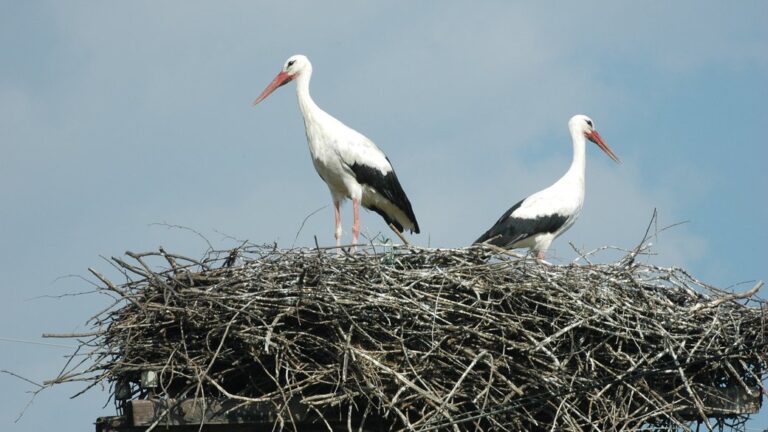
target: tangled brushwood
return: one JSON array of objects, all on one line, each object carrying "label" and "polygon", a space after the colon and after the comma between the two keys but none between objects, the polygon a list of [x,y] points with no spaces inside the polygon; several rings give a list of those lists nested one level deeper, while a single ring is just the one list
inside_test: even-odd
[{"label": "tangled brushwood", "polygon": [[[760,285],[742,296],[715,290],[680,269],[644,265],[633,252],[613,265],[548,265],[516,257],[485,247],[444,250],[407,247],[366,247],[354,252],[249,246],[195,260],[158,251],[112,260],[127,279],[118,285],[95,271],[103,292],[115,297],[114,305],[91,319],[92,336],[79,335],[80,349],[55,382],[86,381],[91,386],[110,383],[115,399],[234,399],[244,404],[269,402],[277,412],[276,429],[294,430],[298,411],[322,425],[369,430],[616,430],[654,427],[687,429],[693,421],[714,427],[726,418],[737,421],[760,407],[767,353],[764,302],[751,297]],[[142,371],[157,373],[157,385],[141,386]]]}]

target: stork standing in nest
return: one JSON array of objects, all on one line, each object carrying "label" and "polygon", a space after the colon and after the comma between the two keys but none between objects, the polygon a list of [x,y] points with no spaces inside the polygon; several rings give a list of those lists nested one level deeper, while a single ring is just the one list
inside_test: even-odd
[{"label": "stork standing in nest", "polygon": [[309,85],[312,73],[312,66],[307,56],[295,55],[287,60],[280,72],[252,104],[257,105],[279,87],[291,81],[296,80],[299,107],[303,116],[305,129],[313,164],[319,175],[329,187],[335,210],[335,233],[336,245],[340,246],[342,233],[340,210],[340,205],[345,198],[351,199],[353,208],[353,245],[358,243],[360,227],[359,216],[359,205],[363,206],[381,215],[388,224],[400,233],[404,230],[419,233],[419,227],[410,202],[403,189],[387,156],[368,138],[347,126],[318,107],[310,96]]},{"label": "stork standing in nest", "polygon": [[507,249],[528,248],[536,254],[537,259],[543,260],[552,241],[571,227],[578,217],[583,206],[585,191],[585,148],[587,139],[594,143],[616,162],[620,163],[619,159],[603,140],[595,128],[592,120],[584,115],[575,115],[568,122],[573,144],[573,160],[567,172],[553,185],[518,202],[504,213],[493,226],[475,241],[475,243],[486,243]]}]

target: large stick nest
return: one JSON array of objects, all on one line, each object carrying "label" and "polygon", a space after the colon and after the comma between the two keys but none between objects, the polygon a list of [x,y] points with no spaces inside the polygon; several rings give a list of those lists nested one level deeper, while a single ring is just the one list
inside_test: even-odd
[{"label": "large stick nest", "polygon": [[[613,265],[551,265],[513,257],[486,247],[444,250],[405,247],[359,250],[355,253],[249,246],[227,253],[212,253],[201,261],[160,252],[130,255],[131,260],[112,259],[128,279],[117,285],[93,270],[116,303],[90,320],[94,331],[89,339],[80,335],[81,349],[55,382],[84,381],[133,391],[117,398],[224,398],[272,404],[278,413],[278,426],[292,430],[297,405],[309,411],[317,421],[376,424],[378,428],[415,431],[444,430],[634,429],[651,425],[686,429],[691,422],[734,416],[748,411],[736,403],[744,397],[753,405],[760,404],[766,353],[764,302],[743,296],[715,290],[681,270],[641,264],[633,253]],[[142,371],[156,371],[159,385],[152,389],[139,387]]]}]

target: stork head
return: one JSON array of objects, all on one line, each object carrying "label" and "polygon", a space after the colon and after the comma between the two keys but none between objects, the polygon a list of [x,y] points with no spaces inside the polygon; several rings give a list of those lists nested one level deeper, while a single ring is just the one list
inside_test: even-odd
[{"label": "stork head", "polygon": [[253,105],[256,105],[267,97],[275,90],[293,80],[300,75],[311,73],[311,64],[308,58],[303,55],[293,55],[287,60],[278,74],[253,103]]},{"label": "stork head", "polygon": [[618,163],[621,163],[621,161],[604,141],[597,131],[594,124],[593,120],[587,116],[579,114],[572,117],[569,122],[569,127],[573,135],[580,134],[597,145],[602,150],[613,160]]}]

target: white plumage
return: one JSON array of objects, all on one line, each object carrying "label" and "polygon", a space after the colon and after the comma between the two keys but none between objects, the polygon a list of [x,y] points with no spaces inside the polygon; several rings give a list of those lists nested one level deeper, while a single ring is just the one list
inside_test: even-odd
[{"label": "white plumage", "polygon": [[296,81],[299,106],[304,119],[305,129],[313,164],[320,176],[328,185],[335,208],[335,238],[338,247],[342,234],[340,212],[340,204],[346,198],[351,198],[353,205],[353,243],[357,244],[359,236],[359,206],[361,205],[378,213],[401,233],[405,229],[419,234],[419,228],[410,203],[402,188],[390,162],[384,153],[368,138],[347,126],[318,107],[310,96],[309,85],[312,73],[312,66],[308,58],[302,55],[294,55],[287,60],[281,71],[254,102],[254,106],[262,101],[277,88],[291,81]]},{"label": "white plumage", "polygon": [[543,259],[552,241],[572,226],[580,214],[583,205],[585,193],[585,148],[587,139],[595,143],[610,157],[616,162],[620,162],[595,129],[593,121],[585,115],[575,115],[568,122],[573,144],[573,160],[570,167],[563,177],[551,186],[520,201],[504,213],[494,225],[474,242],[477,243],[490,243],[507,249],[520,248],[529,248],[536,254],[538,259]]}]

